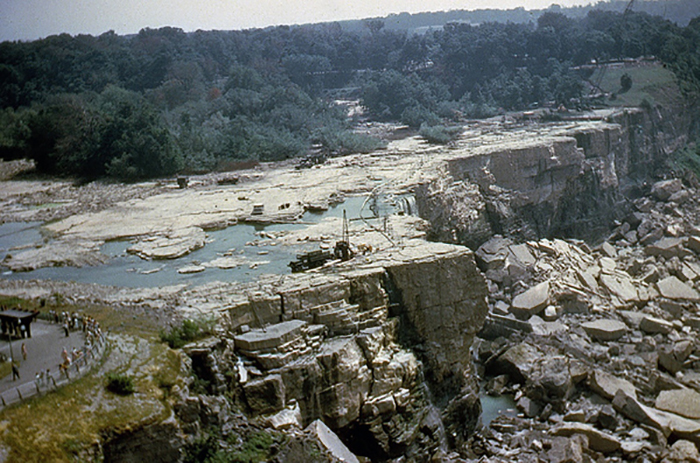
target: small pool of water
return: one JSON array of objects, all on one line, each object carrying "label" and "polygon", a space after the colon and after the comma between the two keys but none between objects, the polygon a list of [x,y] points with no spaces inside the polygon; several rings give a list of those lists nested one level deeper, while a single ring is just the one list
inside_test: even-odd
[{"label": "small pool of water", "polygon": [[504,413],[515,414],[516,412],[516,404],[512,396],[503,394],[505,395],[497,396],[482,395],[480,398],[482,409],[481,421],[484,426],[489,426],[492,420]]},{"label": "small pool of water", "polygon": [[[92,267],[48,267],[29,272],[14,273],[5,268],[1,277],[8,279],[48,279],[127,287],[157,287],[184,283],[191,284],[200,284],[213,281],[228,281],[249,282],[264,274],[290,274],[288,263],[296,258],[297,253],[311,250],[308,244],[296,246],[272,246],[273,240],[261,238],[257,233],[264,231],[271,233],[301,229],[330,217],[342,217],[344,209],[349,220],[361,217],[372,217],[375,209],[380,215],[390,214],[411,201],[401,198],[388,201],[380,198],[376,205],[370,201],[362,208],[366,201],[366,196],[354,196],[324,211],[305,213],[299,223],[261,225],[243,223],[220,230],[207,232],[207,245],[179,259],[146,261],[125,251],[131,246],[131,241],[117,241],[105,243],[100,251],[110,259],[106,264]],[[28,223],[11,223],[0,225],[0,260],[4,259],[8,249],[44,241],[40,229],[41,222]],[[184,267],[206,263],[223,256],[241,258],[242,264],[229,270],[210,266],[200,273],[181,274],[177,271]],[[245,245],[251,242],[258,242],[257,246]]]}]

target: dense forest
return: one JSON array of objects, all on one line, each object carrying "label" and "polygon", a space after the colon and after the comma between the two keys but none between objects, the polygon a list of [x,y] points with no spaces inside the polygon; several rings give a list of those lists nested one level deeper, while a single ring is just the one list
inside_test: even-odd
[{"label": "dense forest", "polygon": [[633,11],[624,13],[593,9],[580,19],[549,10],[531,22],[487,22],[476,26],[456,21],[421,34],[387,28],[383,20],[366,20],[361,29],[345,28],[338,23],[235,31],[198,31],[190,34],[174,28],[145,29],[130,37],[108,32],[96,37],[59,35],[32,42],[0,42],[0,157],[7,159],[26,157],[35,159],[39,171],[90,179],[106,176],[124,180],[221,169],[243,160],[282,160],[308,153],[312,147],[328,155],[368,151],[381,146],[382,141],[354,132],[346,110],[333,102],[338,99],[359,99],[369,118],[379,121],[399,121],[441,138],[455,121],[544,104],[585,107],[583,76],[573,68],[584,63],[654,55],[675,72],[685,92],[700,92],[700,17],[683,26],[663,18]]}]

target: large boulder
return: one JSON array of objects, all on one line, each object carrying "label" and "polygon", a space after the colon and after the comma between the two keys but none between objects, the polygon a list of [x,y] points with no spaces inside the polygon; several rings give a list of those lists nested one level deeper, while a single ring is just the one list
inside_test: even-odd
[{"label": "large boulder", "polygon": [[672,195],[678,192],[683,189],[683,185],[681,179],[671,179],[657,182],[652,185],[651,194],[657,199],[661,201],[665,201],[669,200]]},{"label": "large boulder", "polygon": [[543,282],[530,288],[529,289],[513,298],[511,310],[516,317],[526,319],[533,315],[535,315],[545,309],[549,303],[550,287],[549,282]]},{"label": "large boulder", "polygon": [[622,390],[635,399],[637,396],[635,386],[630,382],[624,379],[613,376],[600,370],[594,370],[588,377],[588,382],[590,389],[606,399],[611,399],[617,394],[618,390]]},{"label": "large boulder", "polygon": [[666,298],[676,300],[686,300],[694,302],[700,301],[700,294],[694,289],[674,276],[670,276],[656,283],[660,295]]},{"label": "large boulder", "polygon": [[527,386],[532,397],[545,403],[549,403],[554,400],[566,399],[570,394],[573,388],[573,382],[569,367],[569,360],[566,356],[557,355],[555,356],[545,356],[534,363],[533,367],[527,374],[528,378],[528,382]]},{"label": "large boulder", "polygon": [[587,437],[589,443],[588,447],[593,450],[603,453],[611,453],[620,449],[621,445],[619,440],[614,436],[599,430],[588,424],[574,422],[567,423],[555,428],[551,432],[553,436],[563,436],[568,437],[576,435],[583,435]]},{"label": "large boulder", "polygon": [[661,461],[661,463],[700,463],[700,454],[696,445],[690,441],[681,439],[677,441],[671,446],[670,451]]},{"label": "large boulder", "polygon": [[269,375],[263,378],[251,381],[244,385],[244,394],[247,402],[251,410],[255,413],[267,413],[281,411],[285,404],[285,390],[283,381],[278,373],[273,375]]},{"label": "large boulder", "polygon": [[546,355],[537,348],[527,343],[521,343],[507,349],[498,359],[496,363],[497,372],[509,375],[513,381],[525,382],[538,361]]},{"label": "large boulder", "polygon": [[671,390],[661,391],[656,400],[655,404],[656,408],[683,416],[687,418],[696,419],[700,419],[700,394],[694,390],[688,389],[677,389]]}]

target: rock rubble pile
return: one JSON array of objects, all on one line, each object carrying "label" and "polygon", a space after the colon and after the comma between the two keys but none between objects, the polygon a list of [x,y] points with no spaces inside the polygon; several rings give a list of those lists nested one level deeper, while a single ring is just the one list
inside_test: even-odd
[{"label": "rock rubble pile", "polygon": [[512,394],[517,404],[517,415],[501,415],[475,437],[469,451],[480,461],[509,461],[517,454],[518,461],[577,462],[603,461],[700,461],[697,447],[700,443],[700,357],[698,303],[700,299],[700,211],[695,188],[685,186],[679,179],[670,179],[653,184],[646,195],[634,201],[635,208],[614,230],[607,240],[593,249],[578,240],[543,239],[519,244],[497,235],[476,250],[477,261],[489,284],[489,315],[473,351],[489,395]]}]

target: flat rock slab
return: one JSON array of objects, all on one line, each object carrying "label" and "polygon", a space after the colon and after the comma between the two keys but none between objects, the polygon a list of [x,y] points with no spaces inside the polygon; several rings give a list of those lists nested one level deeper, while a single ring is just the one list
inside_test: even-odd
[{"label": "flat rock slab", "polygon": [[549,282],[544,282],[530,288],[524,292],[518,295],[513,299],[511,308],[514,315],[520,318],[528,318],[541,312],[549,303],[549,293],[550,289]]},{"label": "flat rock slab", "polygon": [[178,273],[181,274],[188,274],[199,273],[205,271],[206,267],[205,267],[201,265],[189,265],[191,266],[186,266],[179,269],[178,268]]},{"label": "flat rock slab", "polygon": [[644,250],[645,254],[653,256],[661,256],[665,258],[678,257],[682,257],[688,255],[689,253],[685,248],[685,244],[686,240],[684,238],[664,237],[653,243],[646,246]]},{"label": "flat rock slab", "polygon": [[588,424],[572,422],[563,425],[552,430],[553,436],[561,436],[568,437],[579,434],[586,436],[588,439],[590,449],[603,453],[611,453],[620,449],[621,445],[619,440],[615,437],[599,430]]},{"label": "flat rock slab", "polygon": [[637,395],[635,386],[630,382],[622,378],[619,378],[599,370],[595,370],[589,375],[588,382],[590,389],[606,399],[611,399],[616,395],[619,390],[622,390],[629,396],[636,399]]},{"label": "flat rock slab", "polygon": [[307,427],[306,431],[315,436],[323,447],[337,459],[346,463],[359,463],[359,459],[349,450],[336,434],[321,421],[320,420],[316,420]]},{"label": "flat rock slab", "polygon": [[670,333],[673,329],[673,324],[665,320],[655,317],[648,316],[644,316],[641,320],[640,325],[640,329],[646,333],[651,334],[661,333],[662,334],[666,334]]},{"label": "flat rock slab", "polygon": [[677,389],[671,390],[661,391],[656,400],[655,407],[661,410],[677,414],[687,418],[696,419],[700,419],[700,394],[691,389]]},{"label": "flat rock slab", "polygon": [[700,301],[700,294],[694,289],[674,276],[670,276],[657,283],[657,287],[661,296],[675,300],[685,300],[697,302]]},{"label": "flat rock slab", "polygon": [[272,325],[264,329],[255,329],[243,334],[234,337],[236,347],[248,351],[254,351],[274,348],[283,344],[301,335],[301,330],[307,323],[301,320],[291,320],[277,324]]},{"label": "flat rock slab", "polygon": [[623,302],[629,302],[637,300],[639,299],[637,290],[632,282],[631,278],[620,275],[612,274],[602,274],[600,277],[600,283],[612,294]]},{"label": "flat rock slab", "polygon": [[163,235],[145,238],[128,248],[127,252],[135,254],[144,259],[177,259],[205,246],[206,234],[202,228],[196,227],[189,227],[181,229],[177,229],[172,232]]},{"label": "flat rock slab", "polygon": [[581,325],[585,332],[594,339],[601,341],[613,341],[619,339],[626,333],[628,329],[625,323],[617,320],[602,319],[585,323]]}]

